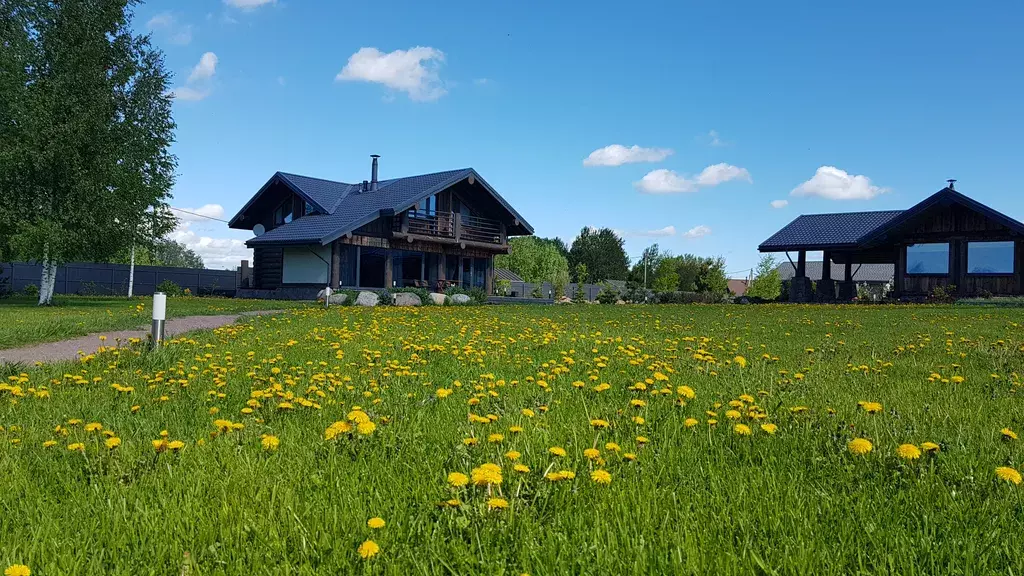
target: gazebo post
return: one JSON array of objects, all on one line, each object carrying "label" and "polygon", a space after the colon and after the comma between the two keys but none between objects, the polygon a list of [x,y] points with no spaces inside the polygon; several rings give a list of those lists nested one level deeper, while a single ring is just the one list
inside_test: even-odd
[{"label": "gazebo post", "polygon": [[806,277],[806,251],[801,249],[798,253],[798,258],[796,268],[796,272],[790,283],[790,302],[809,302],[811,299],[812,292],[810,279]]},{"label": "gazebo post", "polygon": [[831,302],[835,300],[835,283],[831,275],[831,262],[832,264],[831,252],[826,250],[823,254],[821,278],[817,283],[817,300],[821,302]]},{"label": "gazebo post", "polygon": [[840,299],[844,301],[851,301],[857,296],[856,285],[853,279],[852,266],[852,255],[845,261],[844,279],[840,286]]}]

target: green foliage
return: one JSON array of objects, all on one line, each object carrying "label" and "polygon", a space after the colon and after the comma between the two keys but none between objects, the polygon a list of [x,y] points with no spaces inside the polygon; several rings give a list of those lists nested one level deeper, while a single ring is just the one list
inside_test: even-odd
[{"label": "green foliage", "polygon": [[530,297],[538,299],[543,298],[542,290],[540,285],[535,285],[530,293]]},{"label": "green foliage", "polygon": [[568,286],[570,279],[568,269],[566,268],[558,271],[552,281],[551,279],[553,296],[556,300],[565,297],[566,287]]},{"label": "green foliage", "polygon": [[181,287],[173,281],[168,279],[165,279],[156,285],[155,292],[162,292],[169,297],[180,296],[183,294]]},{"label": "green foliage", "polygon": [[7,0],[0,8],[0,104],[0,225],[0,246],[8,246],[16,258],[40,260],[44,269],[43,301],[52,291],[53,276],[48,274],[57,263],[73,260],[107,261],[125,246],[144,245],[167,234],[175,222],[167,207],[177,162],[169,150],[173,137],[169,75],[164,68],[163,57],[146,36],[136,35],[131,24],[129,0]]},{"label": "green foliage", "polygon": [[513,237],[509,242],[510,253],[495,256],[494,261],[495,267],[508,269],[530,283],[553,282],[556,277],[564,273],[568,274],[568,261],[561,253],[555,241],[532,236]]},{"label": "green foliage", "polygon": [[394,294],[403,293],[412,293],[418,296],[422,305],[432,305],[433,301],[429,297],[429,291],[423,288],[417,287],[403,287],[401,288],[393,288],[388,290],[388,291],[392,297],[392,303]]},{"label": "green foliage", "polygon": [[929,296],[929,299],[934,302],[943,303],[953,303],[957,298],[957,286],[952,284],[944,286],[940,285],[935,286]]},{"label": "green foliage", "polygon": [[468,288],[464,288],[460,286],[451,286],[445,290],[445,294],[450,297],[459,294],[464,294],[470,297],[470,304],[479,305],[486,304],[488,297],[486,291],[478,287]]},{"label": "green foliage", "polygon": [[607,283],[603,283],[601,289],[596,297],[597,301],[602,304],[615,304],[620,299],[621,295],[619,291],[613,286]]},{"label": "green foliage", "polygon": [[644,250],[640,259],[633,266],[629,273],[627,280],[643,287],[646,279],[646,286],[650,287],[653,281],[655,272],[661,261],[667,255],[661,253],[658,244],[653,244]]},{"label": "green foliage", "polygon": [[723,295],[709,292],[700,292],[674,291],[672,292],[662,292],[657,294],[657,302],[661,304],[693,304],[697,303],[706,304],[722,303]]},{"label": "green foliage", "polygon": [[654,271],[651,283],[651,288],[655,293],[666,292],[672,292],[678,290],[680,283],[678,271],[679,268],[677,259],[669,257],[660,259]]},{"label": "green foliage", "polygon": [[777,268],[777,262],[773,255],[769,254],[765,254],[760,259],[755,269],[755,274],[745,294],[746,296],[754,298],[761,298],[765,300],[777,300],[780,295],[782,283]]},{"label": "green foliage", "polygon": [[35,298],[39,296],[39,287],[34,284],[26,284],[22,290],[22,294]]},{"label": "green foliage", "polygon": [[[152,246],[138,245],[135,250],[135,265],[144,265],[174,267],[196,269],[204,269],[205,265],[201,256],[181,243],[167,238],[156,241]],[[121,264],[131,264],[131,248],[126,248],[117,253],[109,262]]]},{"label": "green foliage", "polygon": [[[625,280],[629,272],[629,259],[624,249],[624,241],[610,228],[595,229],[585,226],[573,242],[569,252],[569,264],[575,274],[572,281],[584,283],[588,281],[601,282],[607,280]],[[580,264],[586,265],[586,275],[582,277],[578,274]]]},{"label": "green foliage", "polygon": [[495,294],[499,296],[508,296],[511,291],[511,281],[507,279],[499,279],[495,281]]},{"label": "green foliage", "polygon": [[583,284],[587,283],[589,279],[588,272],[588,268],[586,264],[582,262],[577,262],[573,267],[573,272],[572,281],[578,284]]}]

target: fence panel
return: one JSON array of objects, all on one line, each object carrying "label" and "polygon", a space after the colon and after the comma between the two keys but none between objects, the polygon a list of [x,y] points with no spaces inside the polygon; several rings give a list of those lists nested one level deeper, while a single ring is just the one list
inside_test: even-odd
[{"label": "fence panel", "polygon": [[[160,283],[166,280],[174,282],[182,289],[188,289],[194,294],[215,294],[225,296],[234,296],[238,281],[238,272],[232,270],[192,269],[156,266],[135,266],[133,293],[137,295],[152,295]],[[54,289],[57,294],[107,295],[127,295],[131,266],[122,264],[88,263],[69,263],[58,267]],[[8,279],[10,291],[20,292],[30,285],[39,286],[42,269],[41,265],[31,262],[1,263],[0,278]]]}]

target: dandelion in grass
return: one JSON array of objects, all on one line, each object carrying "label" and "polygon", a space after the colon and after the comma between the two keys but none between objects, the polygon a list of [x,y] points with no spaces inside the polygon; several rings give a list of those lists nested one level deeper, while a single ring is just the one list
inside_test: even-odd
[{"label": "dandelion in grass", "polygon": [[596,429],[605,429],[609,427],[609,422],[605,420],[599,419],[593,419],[589,422],[591,426]]},{"label": "dandelion in grass", "polygon": [[372,517],[367,522],[367,526],[371,529],[380,529],[384,527],[386,523],[385,520],[379,517]]},{"label": "dandelion in grass", "polygon": [[521,453],[517,451],[513,450],[506,452],[505,456],[508,460],[512,461],[516,461],[517,460],[521,457]]},{"label": "dandelion in grass", "polygon": [[603,485],[609,485],[612,480],[611,474],[603,469],[599,469],[591,472],[591,478],[595,483]]},{"label": "dandelion in grass", "polygon": [[605,449],[610,452],[617,452],[621,450],[620,446],[617,443],[613,442],[609,442],[605,444]]},{"label": "dandelion in grass", "polygon": [[104,439],[104,443],[107,448],[111,450],[115,449],[121,445],[122,443],[121,439],[115,436]]},{"label": "dandelion in grass", "polygon": [[360,435],[366,436],[372,434],[376,429],[376,424],[370,421],[366,421],[357,423],[357,430]]},{"label": "dandelion in grass", "polygon": [[597,460],[600,456],[600,451],[594,448],[585,449],[583,453],[586,458],[590,460]]},{"label": "dandelion in grass", "polygon": [[742,416],[740,412],[732,409],[725,412],[725,417],[731,420],[736,420],[741,418]]},{"label": "dandelion in grass", "polygon": [[742,368],[745,368],[747,365],[747,360],[742,356],[739,355],[734,357],[733,362]]},{"label": "dandelion in grass", "polygon": [[67,450],[71,451],[85,452],[85,447],[84,443],[79,442],[75,443],[72,443],[67,446]]},{"label": "dandelion in grass", "polygon": [[700,422],[696,419],[691,417],[686,419],[685,418],[684,425],[688,428],[692,428],[698,425],[699,423]]},{"label": "dandelion in grass", "polygon": [[264,435],[261,440],[261,445],[264,451],[276,451],[279,446],[280,442],[279,438],[275,436],[271,435]]},{"label": "dandelion in grass", "polygon": [[1022,476],[1017,470],[1011,467],[1003,466],[995,469],[995,474],[999,479],[1016,485],[1020,485],[1022,481]]},{"label": "dandelion in grass", "polygon": [[857,455],[866,455],[873,449],[873,445],[869,440],[862,438],[855,438],[849,442],[847,446],[850,453]]},{"label": "dandelion in grass", "polygon": [[548,448],[548,452],[551,454],[558,457],[562,457],[566,456],[567,452],[564,448],[557,446]]},{"label": "dandelion in grass", "polygon": [[471,471],[471,477],[474,484],[480,486],[500,485],[503,480],[500,466],[492,463],[485,463],[476,468]]},{"label": "dandelion in grass", "polygon": [[524,474],[530,472],[530,468],[526,465],[517,463],[513,466],[513,470],[518,473]]},{"label": "dandelion in grass", "polygon": [[47,440],[42,443],[43,448],[50,448],[57,445],[59,443],[55,440]]},{"label": "dandelion in grass", "polygon": [[506,499],[494,497],[487,500],[488,510],[503,510],[509,508],[509,504]]},{"label": "dandelion in grass", "polygon": [[86,424],[84,428],[86,432],[96,432],[102,430],[103,427],[101,423],[97,422],[92,422],[87,424]]},{"label": "dandelion in grass", "polygon": [[623,458],[628,461],[634,461],[638,458],[637,457],[635,453],[628,452],[623,454]]},{"label": "dandelion in grass", "polygon": [[1018,439],[1018,435],[1014,431],[1007,427],[1004,427],[1001,431],[1001,436],[1004,441],[1012,441]]},{"label": "dandelion in grass", "polygon": [[174,452],[178,452],[185,447],[185,443],[179,440],[175,440],[167,443],[167,448]]},{"label": "dandelion in grass", "polygon": [[447,481],[451,486],[456,487],[463,487],[467,485],[469,481],[469,477],[463,473],[457,472],[450,472],[447,478]]},{"label": "dandelion in grass", "polygon": [[19,564],[14,564],[5,569],[4,576],[31,576],[31,571],[28,566]]},{"label": "dandelion in grass", "polygon": [[867,413],[870,414],[875,414],[881,412],[883,409],[883,404],[876,402],[862,401],[857,404]]},{"label": "dandelion in grass", "polygon": [[369,559],[376,555],[380,552],[380,548],[378,544],[371,540],[366,540],[358,547],[357,551],[361,558],[365,559]]},{"label": "dandelion in grass", "polygon": [[773,435],[777,432],[778,428],[776,424],[772,423],[764,423],[760,425],[760,429],[769,435]]},{"label": "dandelion in grass", "polygon": [[752,432],[751,428],[747,425],[743,424],[736,424],[734,427],[735,434],[742,436],[751,436]]},{"label": "dandelion in grass", "polygon": [[940,445],[936,443],[932,442],[923,442],[921,445],[921,449],[926,453],[932,454],[940,452]]},{"label": "dandelion in grass", "polygon": [[526,417],[531,418],[535,417],[535,412],[531,409],[525,408],[521,410],[521,414]]},{"label": "dandelion in grass", "polygon": [[897,455],[901,458],[907,460],[915,460],[920,458],[922,453],[917,445],[906,443],[900,445],[897,449]]},{"label": "dandelion in grass", "polygon": [[649,442],[649,438],[645,436],[637,436],[636,438],[636,442],[641,445],[645,444]]},{"label": "dandelion in grass", "polygon": [[445,398],[451,395],[453,391],[452,389],[444,388],[438,388],[435,393],[438,398]]}]

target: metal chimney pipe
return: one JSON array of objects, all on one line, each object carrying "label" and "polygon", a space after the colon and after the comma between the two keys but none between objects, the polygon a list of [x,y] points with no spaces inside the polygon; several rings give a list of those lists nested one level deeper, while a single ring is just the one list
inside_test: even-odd
[{"label": "metal chimney pipe", "polygon": [[370,190],[376,190],[378,183],[378,159],[380,156],[376,154],[371,154],[372,162],[372,169],[370,185]]}]

